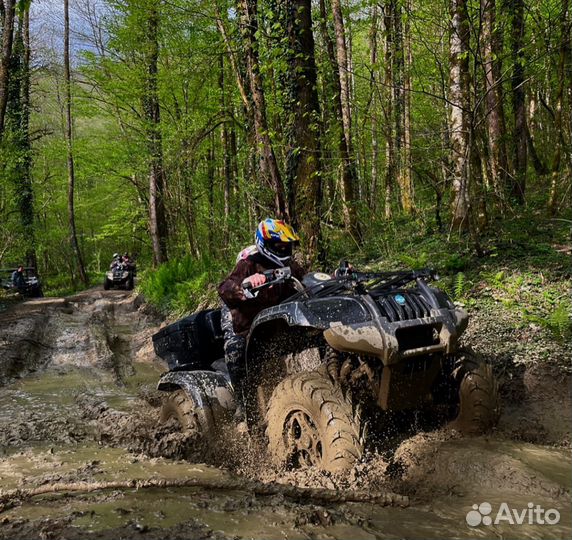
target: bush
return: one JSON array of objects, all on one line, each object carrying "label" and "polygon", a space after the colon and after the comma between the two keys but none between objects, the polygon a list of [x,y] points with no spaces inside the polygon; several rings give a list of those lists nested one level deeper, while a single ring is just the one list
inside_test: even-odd
[{"label": "bush", "polygon": [[213,305],[217,302],[216,284],[223,278],[226,273],[221,264],[213,261],[207,257],[198,259],[188,255],[180,259],[175,259],[162,264],[155,270],[148,270],[143,273],[138,286],[138,290],[146,299],[150,303],[164,313],[175,316],[181,316],[194,311],[200,306]]}]

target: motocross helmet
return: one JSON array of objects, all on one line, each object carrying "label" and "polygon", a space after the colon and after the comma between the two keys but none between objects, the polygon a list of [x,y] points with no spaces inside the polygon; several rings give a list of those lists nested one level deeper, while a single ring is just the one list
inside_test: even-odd
[{"label": "motocross helmet", "polygon": [[119,258],[120,254],[119,256],[119,253],[114,253],[113,255],[113,259],[115,259]]},{"label": "motocross helmet", "polygon": [[300,238],[292,228],[282,220],[278,220],[267,218],[258,225],[255,236],[255,241],[259,252],[268,259],[276,264],[280,267],[286,266],[289,262],[292,255],[293,246],[299,244]]}]

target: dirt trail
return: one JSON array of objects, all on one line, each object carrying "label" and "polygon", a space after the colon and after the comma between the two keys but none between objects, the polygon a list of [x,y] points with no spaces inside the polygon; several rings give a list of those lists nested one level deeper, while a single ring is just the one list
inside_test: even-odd
[{"label": "dirt trail", "polygon": [[[234,487],[225,491],[186,487],[175,489],[118,490],[46,496],[18,502],[0,514],[0,538],[285,538],[385,538],[514,536],[536,538],[567,538],[571,536],[570,426],[571,422],[570,376],[568,371],[537,363],[514,365],[507,356],[498,362],[505,411],[495,434],[467,440],[444,430],[417,433],[422,426],[415,417],[409,430],[399,425],[379,453],[371,453],[349,473],[336,475],[310,471],[276,471],[267,461],[265,449],[255,441],[239,437],[232,431],[215,454],[196,441],[157,424],[161,396],[153,388],[165,367],[153,353],[150,337],[162,322],[134,294],[94,289],[66,299],[44,299],[22,303],[0,314],[0,490],[31,489],[56,483],[118,483],[187,479],[191,483],[217,485],[231,477]],[[292,500],[280,493],[263,497],[248,489],[248,481],[289,483],[301,487],[400,493],[410,497],[410,508],[388,508],[366,503],[325,503],[314,500]],[[470,528],[464,518],[474,505],[487,501],[496,509],[504,502],[516,509],[526,509],[529,502],[560,511],[561,522],[552,526],[525,523],[518,528],[506,523]],[[471,338],[480,344],[478,317]],[[246,478],[243,489],[236,481],[237,474]]]}]

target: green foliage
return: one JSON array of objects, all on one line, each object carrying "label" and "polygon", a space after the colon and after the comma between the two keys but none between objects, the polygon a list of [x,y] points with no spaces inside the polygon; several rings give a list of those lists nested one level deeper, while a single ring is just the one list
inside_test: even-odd
[{"label": "green foliage", "polygon": [[403,254],[399,256],[399,259],[406,267],[411,268],[416,270],[426,268],[428,264],[429,258],[428,254],[422,251],[419,255],[412,254],[414,255]]},{"label": "green foliage", "polygon": [[531,313],[525,310],[523,313],[523,318],[526,322],[535,323],[549,330],[556,339],[563,341],[568,340],[572,338],[572,304],[569,299],[561,301],[552,309],[547,313]]},{"label": "green foliage", "polygon": [[207,257],[198,259],[188,255],[180,259],[175,259],[161,265],[155,270],[148,270],[143,273],[138,285],[138,290],[142,293],[146,300],[164,313],[176,316],[181,316],[195,311],[199,305],[211,305],[217,303],[217,294],[214,285],[219,282],[225,274],[225,270]]}]

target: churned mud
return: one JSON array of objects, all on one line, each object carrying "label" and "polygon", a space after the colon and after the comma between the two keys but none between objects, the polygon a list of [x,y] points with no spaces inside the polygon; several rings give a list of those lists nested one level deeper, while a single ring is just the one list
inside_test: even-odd
[{"label": "churned mud", "polygon": [[[342,474],[276,470],[269,461],[263,443],[228,429],[215,449],[205,447],[196,436],[178,434],[172,425],[158,424],[161,395],[154,387],[165,366],[154,356],[150,337],[162,322],[135,296],[127,292],[92,290],[66,299],[42,299],[22,303],[0,314],[0,538],[82,538],[215,539],[238,538],[316,538],[325,539],[518,537],[523,538],[567,538],[571,536],[571,411],[569,345],[545,342],[534,328],[525,333],[500,320],[492,335],[487,314],[474,316],[467,337],[473,347],[492,358],[501,383],[503,414],[497,430],[487,437],[463,438],[453,431],[430,429],[422,417],[385,418],[384,435],[353,470]],[[525,522],[517,526],[506,521],[470,528],[465,518],[474,505],[489,502],[495,514],[503,502],[522,513],[532,504],[559,511],[560,521],[552,525]],[[104,485],[114,481],[127,487],[83,492],[61,492],[26,498],[23,494],[31,488],[83,482]],[[341,493],[338,503],[290,491],[254,489],[252,482],[259,486],[281,484]],[[408,497],[409,507],[351,500],[351,493],[396,493]],[[532,360],[506,344],[528,341],[535,352]],[[138,489],[132,483],[152,480],[171,482],[172,487]],[[197,482],[196,487],[173,487],[183,479]],[[22,497],[2,495],[19,488]]]}]

